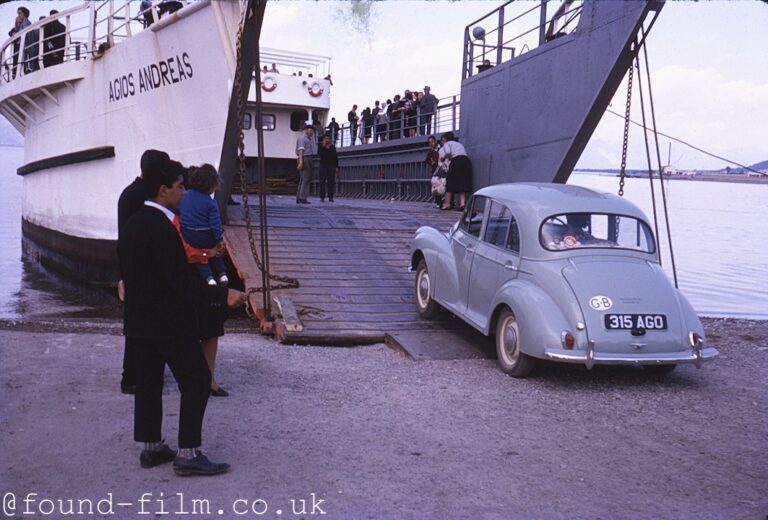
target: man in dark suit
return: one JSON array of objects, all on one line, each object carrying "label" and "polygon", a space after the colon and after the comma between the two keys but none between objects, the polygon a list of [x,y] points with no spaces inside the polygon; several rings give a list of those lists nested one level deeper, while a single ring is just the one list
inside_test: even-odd
[{"label": "man in dark suit", "polygon": [[[124,225],[118,241],[118,253],[125,291],[124,332],[135,348],[136,380],[134,439],[145,444],[140,459],[141,467],[152,467],[173,460],[177,475],[213,475],[228,472],[229,464],[211,462],[200,452],[202,423],[210,390],[210,375],[198,337],[196,308],[206,305],[237,307],[245,301],[244,293],[222,287],[205,285],[190,267],[174,221],[175,213],[184,195],[183,168],[176,161],[161,161],[142,173],[148,200]],[[179,423],[178,454],[168,447],[162,439],[162,390],[165,363],[169,366],[179,386],[181,397]]]},{"label": "man in dark suit", "polygon": [[[166,152],[150,149],[143,153],[140,162],[141,174],[129,185],[123,191],[118,200],[118,242],[122,231],[128,219],[142,207],[147,198],[147,194],[142,175],[150,169],[161,167],[171,159]],[[135,356],[131,338],[125,336],[122,379],[120,384],[122,393],[127,394],[134,394],[136,383]],[[121,273],[121,279],[118,283],[118,293],[120,300],[124,302],[124,285]]]}]

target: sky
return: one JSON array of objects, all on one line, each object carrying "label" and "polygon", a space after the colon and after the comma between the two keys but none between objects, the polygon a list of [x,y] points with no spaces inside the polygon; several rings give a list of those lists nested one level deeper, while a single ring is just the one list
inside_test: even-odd
[{"label": "sky", "polygon": [[[658,129],[710,152],[747,166],[768,159],[768,49],[765,28],[768,24],[768,4],[757,0],[667,1],[647,41]],[[505,3],[491,0],[430,1],[386,0],[377,2],[355,1],[276,0],[268,2],[261,40],[262,46],[324,55],[332,58],[331,115],[343,122],[353,102],[362,108],[407,89],[420,90],[427,84],[439,98],[459,94],[463,31],[465,26]],[[623,120],[606,112],[577,166],[588,168],[616,168],[620,164]],[[683,169],[719,169],[729,164],[673,142],[670,156],[672,166]],[[17,4],[28,5],[34,18],[57,6],[58,10],[80,3],[73,1],[29,1],[0,4],[0,23],[11,27]],[[640,129],[631,130],[628,166],[641,169],[647,164]],[[621,85],[612,103],[612,110],[623,112],[627,88]],[[661,138],[662,160],[667,163],[668,140]],[[632,117],[639,120],[639,110],[635,106]]]}]

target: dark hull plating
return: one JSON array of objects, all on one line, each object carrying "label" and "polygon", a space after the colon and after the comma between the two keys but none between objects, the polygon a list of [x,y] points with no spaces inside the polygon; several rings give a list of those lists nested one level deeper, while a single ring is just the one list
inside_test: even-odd
[{"label": "dark hull plating", "polygon": [[91,285],[109,287],[114,286],[119,278],[119,274],[116,251],[116,241],[109,240],[89,239],[69,235],[42,227],[22,219],[22,242],[24,253],[31,258],[38,261],[46,268],[50,270]]}]

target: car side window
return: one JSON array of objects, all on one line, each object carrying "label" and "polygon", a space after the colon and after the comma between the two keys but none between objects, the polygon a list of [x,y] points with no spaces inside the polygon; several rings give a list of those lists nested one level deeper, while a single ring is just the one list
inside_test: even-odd
[{"label": "car side window", "polygon": [[468,205],[462,217],[460,227],[467,233],[476,237],[480,237],[480,232],[482,228],[485,209],[487,202],[487,198],[480,196],[473,196]]},{"label": "car side window", "polygon": [[505,206],[493,200],[490,205],[488,220],[484,237],[485,241],[491,244],[502,248],[506,246],[511,218],[511,213]]},{"label": "car side window", "polygon": [[519,254],[520,250],[520,241],[519,228],[514,217],[515,216],[511,216],[510,224],[510,228],[506,248]]}]

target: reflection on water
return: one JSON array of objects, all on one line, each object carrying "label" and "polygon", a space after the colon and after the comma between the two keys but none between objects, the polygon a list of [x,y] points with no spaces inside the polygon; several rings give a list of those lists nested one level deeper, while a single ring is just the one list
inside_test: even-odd
[{"label": "reflection on water", "polygon": [[[768,318],[768,256],[765,252],[768,241],[768,228],[761,217],[768,214],[768,185],[671,180],[666,182],[670,220],[679,285],[699,313],[708,316],[723,316]],[[23,149],[0,147],[0,241],[3,253],[0,258],[0,319],[56,317],[118,318],[122,315],[120,306],[111,292],[70,282],[46,271],[34,261],[22,260],[20,211],[22,179],[14,173],[23,160]],[[652,219],[652,207],[648,179],[626,179],[625,196],[639,206]],[[619,180],[613,176],[574,174],[569,183],[616,194]],[[665,228],[662,222],[660,228],[664,267],[671,277],[671,266]],[[662,200],[656,184],[656,195],[659,208]]]}]

